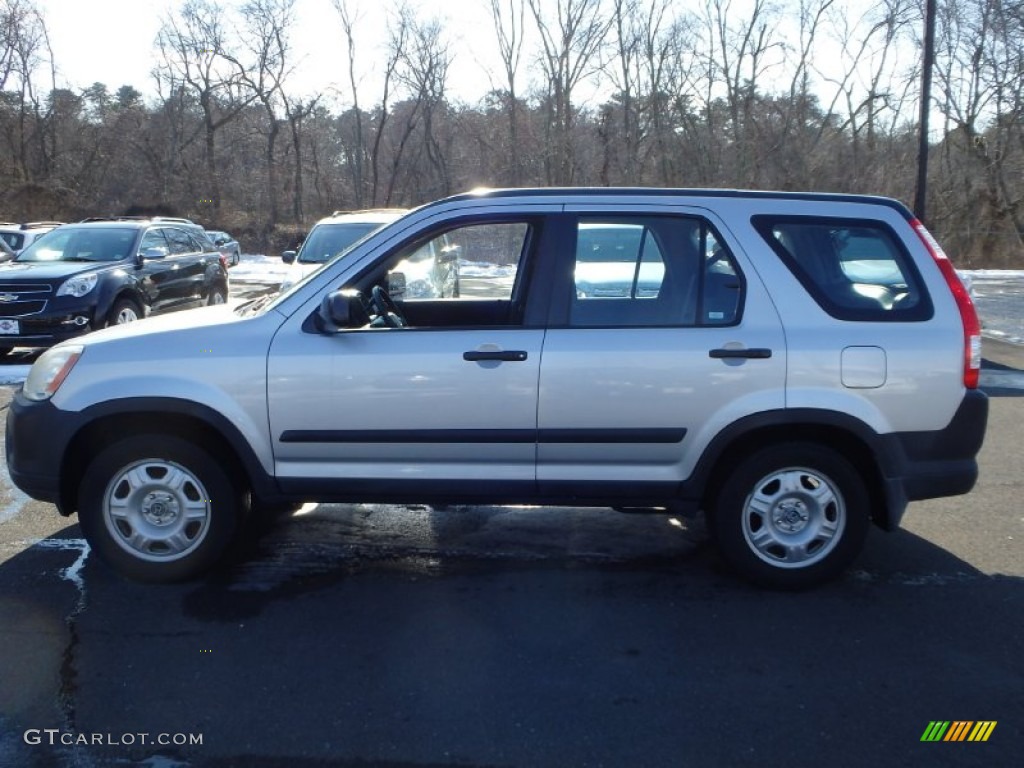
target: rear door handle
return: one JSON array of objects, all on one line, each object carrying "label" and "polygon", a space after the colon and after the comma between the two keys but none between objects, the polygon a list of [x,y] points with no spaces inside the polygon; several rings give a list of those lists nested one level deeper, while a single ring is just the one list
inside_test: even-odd
[{"label": "rear door handle", "polygon": [[767,348],[719,348],[709,350],[709,357],[716,359],[766,359],[772,357],[772,350]]},{"label": "rear door handle", "polygon": [[507,351],[468,351],[463,353],[463,359],[470,362],[491,361],[518,362],[526,361],[528,357],[527,351],[517,350],[509,350]]}]

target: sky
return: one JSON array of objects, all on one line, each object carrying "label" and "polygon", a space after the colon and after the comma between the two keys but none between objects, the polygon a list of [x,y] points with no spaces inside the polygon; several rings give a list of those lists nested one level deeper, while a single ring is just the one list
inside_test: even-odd
[{"label": "sky", "polygon": [[[56,62],[59,86],[81,89],[101,81],[113,92],[123,85],[131,85],[148,97],[156,92],[150,73],[155,63],[155,40],[162,21],[184,4],[173,0],[34,0],[46,22]],[[412,6],[424,17],[439,16],[445,23],[456,57],[450,73],[451,96],[474,103],[492,87],[482,73],[481,61],[492,58],[488,66],[497,71],[489,6],[487,0],[411,0]],[[340,86],[348,94],[346,57],[340,20],[330,0],[296,0],[296,23],[291,39],[299,67],[289,89],[296,95],[327,93]],[[368,93],[373,94],[373,61],[378,60],[387,35],[383,0],[355,0],[362,20],[356,24],[358,67]]]}]

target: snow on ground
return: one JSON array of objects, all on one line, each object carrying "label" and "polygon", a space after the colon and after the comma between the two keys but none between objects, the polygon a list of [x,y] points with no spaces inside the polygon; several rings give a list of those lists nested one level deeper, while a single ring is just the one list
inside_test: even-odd
[{"label": "snow on ground", "polygon": [[1024,344],[1024,270],[972,270],[964,272],[970,279],[970,287],[985,334],[992,337],[1018,344]]},{"label": "snow on ground", "polygon": [[230,268],[229,273],[229,279],[233,282],[280,284],[288,269],[289,265],[285,264],[280,257],[274,257],[262,255],[243,254],[238,265]]},{"label": "snow on ground", "polygon": [[9,385],[22,383],[25,379],[31,366],[28,364],[23,365],[18,365],[4,366],[0,367],[0,385]]}]

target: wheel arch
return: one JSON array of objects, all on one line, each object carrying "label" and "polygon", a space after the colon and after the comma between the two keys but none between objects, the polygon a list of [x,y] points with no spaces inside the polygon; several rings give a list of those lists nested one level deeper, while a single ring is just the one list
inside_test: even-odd
[{"label": "wheel arch", "polygon": [[101,406],[87,412],[84,424],[78,429],[65,448],[60,476],[59,507],[62,513],[69,514],[77,508],[77,492],[88,464],[100,448],[127,436],[154,433],[172,435],[199,445],[222,460],[230,476],[240,483],[242,489],[250,489],[258,495],[272,498],[278,496],[277,488],[239,431],[224,417],[200,404],[164,398],[142,398],[136,400]]},{"label": "wheel arch", "polygon": [[105,275],[102,280],[102,287],[97,299],[95,313],[95,319],[105,321],[114,305],[122,299],[131,300],[139,309],[144,317],[148,312],[148,306],[144,296],[141,291],[137,278],[123,270],[114,273]]},{"label": "wheel arch", "polygon": [[787,410],[759,414],[734,424],[719,435],[704,453],[694,473],[700,492],[701,507],[712,514],[717,492],[731,471],[739,462],[763,448],[784,443],[806,442],[828,446],[845,458],[864,480],[870,503],[871,520],[880,527],[889,530],[897,526],[906,502],[901,494],[893,492],[886,480],[890,468],[898,464],[900,458],[894,455],[887,441],[862,422],[845,414],[808,409]]}]

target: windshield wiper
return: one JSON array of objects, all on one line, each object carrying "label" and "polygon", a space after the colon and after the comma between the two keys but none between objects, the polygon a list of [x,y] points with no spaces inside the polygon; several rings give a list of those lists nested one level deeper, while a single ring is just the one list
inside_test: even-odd
[{"label": "windshield wiper", "polygon": [[254,299],[238,307],[237,310],[240,315],[245,316],[255,314],[273,300],[277,295],[270,293]]}]

